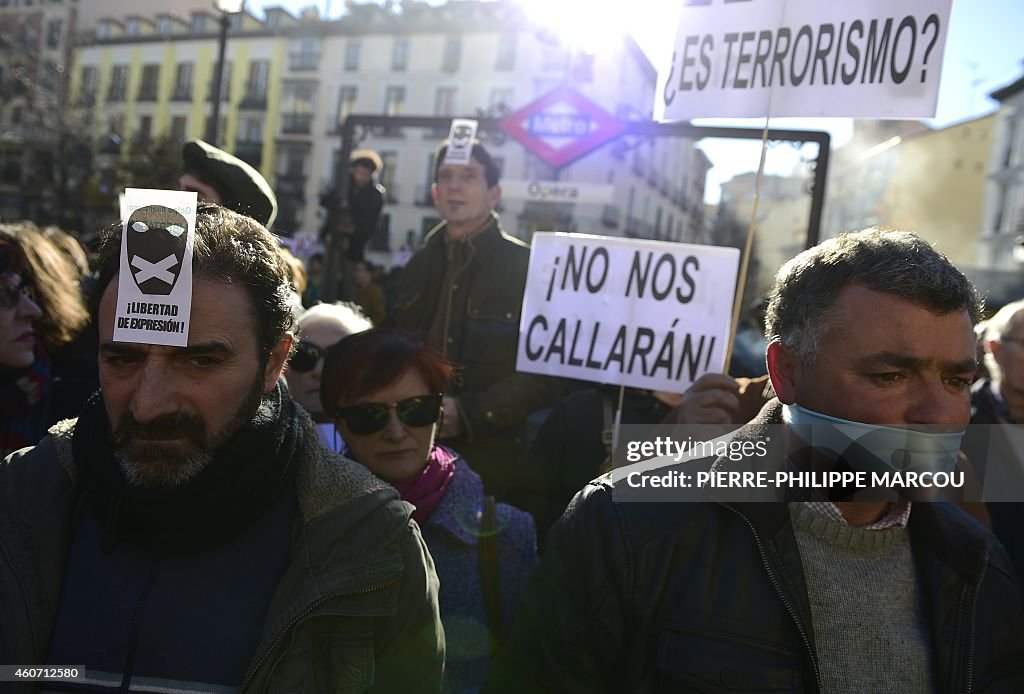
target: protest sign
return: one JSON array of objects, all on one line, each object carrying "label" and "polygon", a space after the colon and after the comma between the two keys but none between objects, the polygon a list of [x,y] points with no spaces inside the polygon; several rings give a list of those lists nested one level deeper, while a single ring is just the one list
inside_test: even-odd
[{"label": "protest sign", "polygon": [[471,159],[472,147],[478,127],[478,121],[470,119],[453,119],[450,129],[444,163],[450,164],[469,165]]},{"label": "protest sign", "polygon": [[739,259],[739,249],[564,233],[538,233],[533,236],[528,279],[521,316],[517,370],[663,391],[682,392],[704,372],[723,370]]},{"label": "protest sign", "polygon": [[195,192],[137,189],[128,188],[122,198],[121,215],[122,220],[121,255],[113,337],[115,341],[187,347],[192,291],[192,262],[197,196]]},{"label": "protest sign", "polygon": [[940,72],[952,0],[853,0],[846,2],[822,2],[818,0],[687,0],[682,10],[671,63],[659,68],[659,87],[655,100],[655,114],[668,121],[701,117],[777,117],[781,116],[838,117],[922,118],[935,116]]}]

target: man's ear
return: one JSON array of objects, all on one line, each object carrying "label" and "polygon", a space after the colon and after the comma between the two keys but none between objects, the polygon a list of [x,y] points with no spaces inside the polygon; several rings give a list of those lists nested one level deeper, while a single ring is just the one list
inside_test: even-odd
[{"label": "man's ear", "polygon": [[783,404],[791,405],[795,403],[799,382],[802,375],[802,366],[794,351],[779,341],[775,341],[768,345],[766,357],[769,376],[776,395]]},{"label": "man's ear", "polygon": [[266,364],[264,375],[264,394],[269,393],[275,388],[280,377],[283,371],[294,340],[294,334],[289,330],[276,345],[272,349]]},{"label": "man's ear", "polygon": [[438,195],[438,187],[436,182],[432,183],[430,191],[432,200],[436,206],[437,203]]},{"label": "man's ear", "polygon": [[490,209],[496,209],[501,198],[501,188],[499,184],[496,184],[488,190],[489,196],[489,201]]}]

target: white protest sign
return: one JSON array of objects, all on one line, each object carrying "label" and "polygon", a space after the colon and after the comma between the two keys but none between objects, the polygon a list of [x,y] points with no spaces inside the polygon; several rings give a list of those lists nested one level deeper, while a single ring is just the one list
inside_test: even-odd
[{"label": "white protest sign", "polygon": [[661,66],[654,111],[665,121],[704,117],[778,117],[783,116],[879,118],[923,118],[935,116],[939,83],[952,0],[850,0],[839,2],[816,0],[687,0],[682,10],[671,65]]},{"label": "white protest sign", "polygon": [[731,248],[561,233],[537,233],[533,236],[528,278],[521,318],[516,370],[663,391],[682,392],[704,372],[721,372],[724,366],[740,252]]},{"label": "white protest sign", "polygon": [[586,183],[576,183],[564,181],[513,180],[505,179],[501,182],[502,198],[507,199],[567,203],[612,204],[614,196],[614,186],[610,184]]},{"label": "white protest sign", "polygon": [[449,143],[445,153],[444,163],[452,164],[469,165],[471,158],[473,140],[475,139],[478,126],[478,121],[470,119],[453,119],[448,139]]},{"label": "white protest sign", "polygon": [[192,255],[194,239],[197,196],[196,192],[138,189],[128,188],[123,197],[121,210],[122,226],[121,257],[113,339],[117,341],[173,346],[187,346],[192,292]]}]

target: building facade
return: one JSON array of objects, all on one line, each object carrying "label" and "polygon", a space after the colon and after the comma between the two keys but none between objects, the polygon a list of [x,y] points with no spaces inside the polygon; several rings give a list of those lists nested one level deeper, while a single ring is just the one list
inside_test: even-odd
[{"label": "building facade", "polygon": [[[633,40],[627,37],[590,56],[569,51],[511,1],[479,2],[473,0],[438,6],[408,1],[386,8],[373,4],[349,4],[343,18],[324,22],[313,9],[296,18],[278,7],[259,20],[248,14],[234,18],[228,41],[219,145],[256,165],[273,185],[279,201],[278,232],[319,232],[325,215],[318,205],[321,194],[336,186],[341,125],[351,114],[451,117],[500,117],[517,110],[559,86],[566,84],[620,120],[650,120],[657,72]],[[697,241],[704,228],[704,185],[710,161],[685,138],[622,137],[556,172],[509,137],[485,132],[484,141],[500,163],[510,192],[533,180],[611,185],[611,194],[599,203],[541,202],[504,196],[502,216],[508,230],[526,239],[535,230],[560,230]],[[202,136],[210,110],[209,97],[216,60],[216,16],[197,10],[186,19],[172,14],[96,18],[94,30],[80,42],[72,75],[72,93],[93,104],[96,123],[123,140],[168,136],[175,140]],[[357,132],[353,148],[372,147],[385,161],[379,177],[388,191],[384,225],[369,247],[379,258],[421,235],[438,221],[430,200],[433,154],[448,131],[382,127]]]},{"label": "building facade", "polygon": [[985,268],[1019,273],[1024,264],[1024,76],[989,95],[1000,103],[995,116],[995,130],[991,145],[991,154],[987,171],[987,195],[981,236],[978,243],[978,265]]},{"label": "building facade", "polygon": [[830,179],[830,193],[826,211],[826,236],[872,226],[885,226],[916,231],[964,270],[975,266],[982,235],[986,181],[995,116],[989,115],[933,130],[916,123],[891,122],[888,130],[872,140],[862,138],[837,150]]},{"label": "building facade", "polygon": [[66,110],[66,73],[70,60],[70,37],[76,28],[78,0],[50,0],[46,3],[29,0],[0,0],[0,219],[30,218],[49,222],[60,221],[60,208],[68,190],[68,177],[74,174],[63,165],[69,158],[65,135],[76,127]]}]

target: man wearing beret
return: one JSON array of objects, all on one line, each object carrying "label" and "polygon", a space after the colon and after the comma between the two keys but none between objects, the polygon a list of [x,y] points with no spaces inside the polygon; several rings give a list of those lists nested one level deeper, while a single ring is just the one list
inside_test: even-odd
[{"label": "man wearing beret", "polygon": [[183,147],[184,172],[178,182],[180,190],[196,192],[200,201],[213,202],[250,217],[269,229],[278,215],[276,196],[263,176],[252,166],[232,155],[197,138],[186,142]]}]

